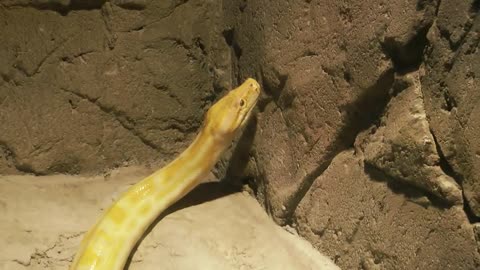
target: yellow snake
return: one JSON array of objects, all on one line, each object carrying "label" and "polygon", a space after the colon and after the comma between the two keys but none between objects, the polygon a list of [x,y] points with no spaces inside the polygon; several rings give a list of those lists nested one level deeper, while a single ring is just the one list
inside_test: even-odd
[{"label": "yellow snake", "polygon": [[212,106],[207,112],[201,129],[191,145],[174,160],[164,167],[136,184],[122,194],[85,235],[70,269],[75,270],[122,270],[133,248],[146,230],[159,215],[164,210],[192,190],[211,170],[223,152],[231,143],[235,135],[247,122],[258,99],[260,91],[260,85],[253,79],[249,78],[237,88],[231,91]]}]

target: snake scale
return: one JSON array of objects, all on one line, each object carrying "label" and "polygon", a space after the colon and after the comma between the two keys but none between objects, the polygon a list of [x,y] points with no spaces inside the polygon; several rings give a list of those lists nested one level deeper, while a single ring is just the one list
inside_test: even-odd
[{"label": "snake scale", "polygon": [[229,92],[212,106],[207,112],[201,128],[196,137],[189,147],[170,163],[134,185],[119,197],[103,214],[96,223],[85,235],[69,270],[122,270],[132,250],[146,230],[163,211],[188,193],[208,174],[223,153],[230,145],[237,132],[246,124],[257,102],[260,92],[260,85],[253,79],[249,78],[242,84]]}]

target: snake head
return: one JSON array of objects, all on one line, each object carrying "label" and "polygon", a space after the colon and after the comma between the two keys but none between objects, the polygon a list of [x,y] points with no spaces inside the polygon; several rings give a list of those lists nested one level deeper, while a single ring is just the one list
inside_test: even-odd
[{"label": "snake head", "polygon": [[204,123],[204,129],[208,132],[215,138],[226,140],[232,139],[235,135],[237,131],[241,129],[247,122],[257,102],[260,92],[260,86],[257,81],[249,77],[244,83],[229,92],[212,106],[207,112]]}]

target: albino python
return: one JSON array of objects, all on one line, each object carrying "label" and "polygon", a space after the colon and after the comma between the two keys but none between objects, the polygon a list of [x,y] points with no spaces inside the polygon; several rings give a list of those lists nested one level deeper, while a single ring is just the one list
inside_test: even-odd
[{"label": "albino python", "polygon": [[143,234],[161,212],[181,198],[194,188],[211,170],[224,150],[228,148],[238,130],[242,128],[248,120],[257,101],[260,91],[260,85],[253,79],[249,78],[242,85],[231,91],[212,106],[207,112],[201,129],[191,145],[173,161],[164,167],[131,187],[110,207],[90,230],[85,234],[70,270],[119,270],[123,269],[131,251]]}]

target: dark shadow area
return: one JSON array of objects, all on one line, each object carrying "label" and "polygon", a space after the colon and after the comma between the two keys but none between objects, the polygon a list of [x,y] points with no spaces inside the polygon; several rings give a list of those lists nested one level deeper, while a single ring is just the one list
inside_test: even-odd
[{"label": "dark shadow area", "polygon": [[229,29],[227,29],[223,31],[223,34],[225,41],[229,47],[231,47],[234,53],[235,58],[238,60],[242,55],[242,49],[235,38],[235,29],[233,28]]},{"label": "dark shadow area", "polygon": [[[206,183],[201,183],[183,198],[170,207],[163,213],[156,220],[153,225],[155,224],[168,214],[193,206],[197,205],[218,199],[241,191],[242,190],[226,183],[220,182],[208,182]],[[146,232],[150,232],[150,228],[149,230]]]},{"label": "dark shadow area", "polygon": [[190,192],[184,197],[160,214],[155,220],[148,228],[139,240],[135,246],[132,250],[128,259],[125,265],[124,270],[128,270],[132,259],[137,250],[137,249],[140,244],[144,239],[161,220],[166,216],[174,212],[193,206],[218,199],[219,198],[233,194],[242,191],[225,183],[219,182],[208,182],[206,183],[201,183]]},{"label": "dark shadow area", "polygon": [[439,161],[439,165],[444,173],[451,177],[461,186],[462,186],[463,180],[463,176],[462,176],[454,171],[453,167],[450,165],[445,156],[438,141],[434,131],[430,128],[430,133],[431,133],[434,140],[435,146],[440,159]]},{"label": "dark shadow area", "polygon": [[381,45],[386,55],[391,59],[395,69],[398,74],[405,74],[418,69],[420,65],[424,59],[424,50],[428,43],[427,34],[432,24],[428,24],[419,29],[415,35],[409,40],[404,44],[398,41],[393,38],[386,38]]},{"label": "dark shadow area", "polygon": [[2,141],[0,141],[0,157],[2,157],[16,170],[20,173],[33,175],[38,176],[47,175],[47,173],[42,171],[35,170],[30,164],[22,162],[20,162],[12,147],[7,144],[6,142]]},{"label": "dark shadow area", "polygon": [[[447,209],[453,206],[453,204],[447,202],[430,193],[403,181],[399,179],[397,179],[390,175],[385,174],[384,172],[377,168],[369,164],[364,163],[364,172],[369,175],[372,180],[378,182],[385,182],[390,190],[396,194],[405,196],[408,200],[421,206],[425,208],[432,206],[441,209]],[[427,197],[430,203],[422,203],[419,199],[423,197]]]},{"label": "dark shadow area", "polygon": [[333,160],[340,152],[353,147],[358,133],[379,122],[381,116],[384,112],[387,105],[392,97],[388,92],[394,83],[394,69],[389,69],[379,78],[374,85],[367,89],[364,89],[354,101],[340,108],[339,109],[344,116],[343,126],[331,144],[326,148],[324,156],[318,162],[317,167],[303,178],[298,190],[290,199],[287,203],[286,208],[292,210],[286,214],[285,219],[287,225],[293,221],[293,216],[300,202],[311,187],[316,179],[328,168]]},{"label": "dark shadow area", "polygon": [[470,11],[475,14],[479,12],[480,10],[480,0],[475,0],[472,4]]},{"label": "dark shadow area", "polygon": [[58,1],[30,1],[23,6],[30,6],[39,10],[51,10],[57,12],[63,16],[67,16],[70,11],[79,10],[88,10],[101,9],[104,4],[105,4],[106,0],[72,0],[69,2],[64,4]]},{"label": "dark shadow area", "polygon": [[239,187],[243,186],[245,183],[245,179],[248,179],[250,177],[244,175],[247,166],[250,158],[250,150],[252,149],[253,143],[257,129],[257,120],[256,115],[252,115],[251,119],[247,124],[243,132],[237,142],[234,149],[231,157],[228,164],[224,179],[222,179],[222,182],[227,182],[234,186]]},{"label": "dark shadow area", "polygon": [[461,174],[456,172],[450,164],[445,156],[440,144],[437,139],[433,130],[430,130],[435,142],[436,149],[440,158],[439,165],[444,173],[451,177],[455,180],[462,190],[463,204],[463,208],[468,220],[472,224],[480,222],[480,217],[477,217],[473,211],[470,206],[463,190],[463,186],[464,178]]},{"label": "dark shadow area", "polygon": [[472,209],[469,204],[464,192],[462,191],[462,195],[464,203],[463,204],[463,209],[468,219],[470,224],[480,223],[480,217],[477,217]]},{"label": "dark shadow area", "polygon": [[267,96],[271,97],[273,100],[278,101],[282,93],[285,88],[288,78],[288,74],[282,74],[277,70],[273,67],[261,67],[261,74],[263,86],[263,89]]}]

